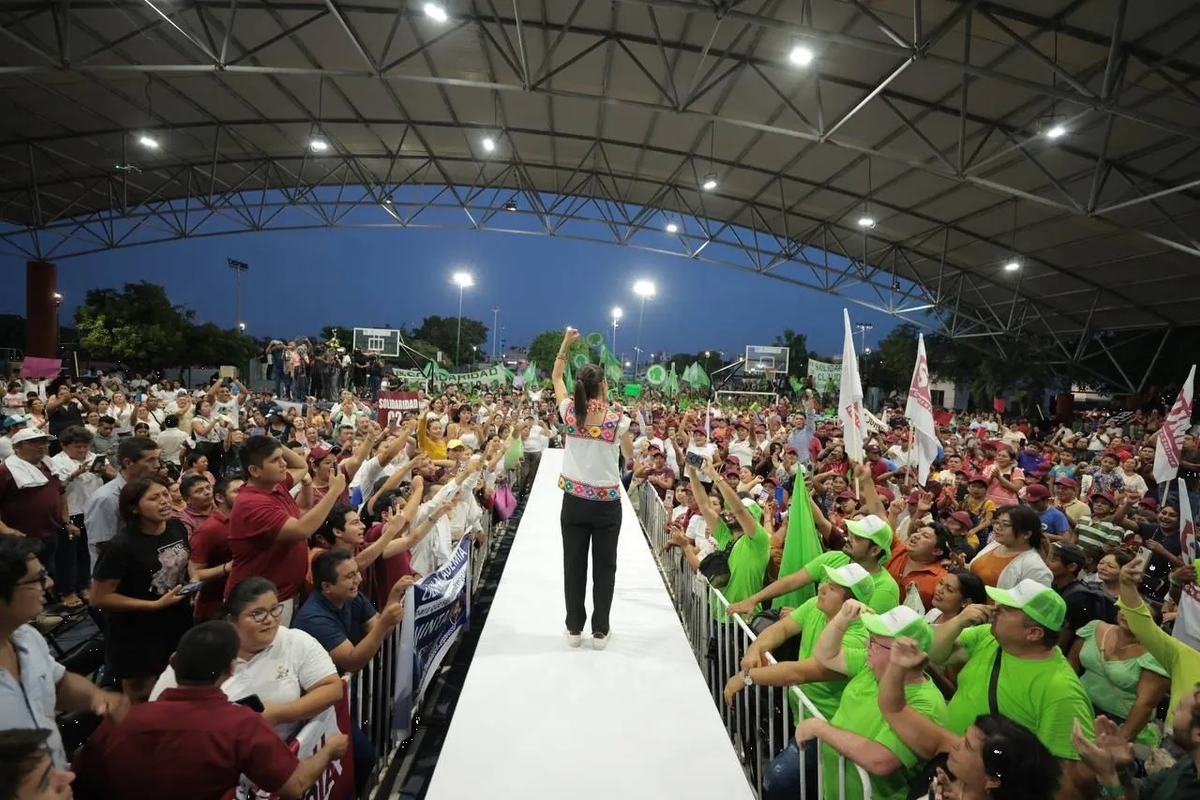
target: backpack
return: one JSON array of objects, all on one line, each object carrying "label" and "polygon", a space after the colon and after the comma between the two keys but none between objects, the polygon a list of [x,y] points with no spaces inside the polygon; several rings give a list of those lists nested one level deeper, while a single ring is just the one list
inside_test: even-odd
[{"label": "backpack", "polygon": [[1099,585],[1082,581],[1076,580],[1059,592],[1068,603],[1068,610],[1073,602],[1087,610],[1087,619],[1094,619],[1115,624],[1117,610],[1115,602]]}]

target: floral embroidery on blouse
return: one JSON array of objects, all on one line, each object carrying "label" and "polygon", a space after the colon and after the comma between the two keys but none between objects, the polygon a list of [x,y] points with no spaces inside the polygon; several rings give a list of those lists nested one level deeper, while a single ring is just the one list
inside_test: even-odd
[{"label": "floral embroidery on blouse", "polygon": [[604,501],[614,501],[620,498],[619,486],[599,487],[574,481],[560,474],[558,485],[561,490],[582,499]]}]

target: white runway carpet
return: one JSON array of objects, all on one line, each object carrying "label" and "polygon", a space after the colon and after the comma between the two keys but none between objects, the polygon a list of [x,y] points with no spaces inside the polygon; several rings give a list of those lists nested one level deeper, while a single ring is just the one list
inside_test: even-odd
[{"label": "white runway carpet", "polygon": [[563,451],[545,451],[541,465],[432,778],[426,800],[465,800],[469,798],[607,800],[662,798],[741,800],[753,796],[659,575],[628,498],[623,495],[624,512],[611,623],[614,634],[606,651],[593,651],[587,631],[581,649],[569,649],[565,640],[560,511],[562,495],[556,484]]}]

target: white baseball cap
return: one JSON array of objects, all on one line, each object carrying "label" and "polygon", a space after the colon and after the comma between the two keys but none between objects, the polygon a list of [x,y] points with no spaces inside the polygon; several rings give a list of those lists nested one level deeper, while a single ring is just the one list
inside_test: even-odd
[{"label": "white baseball cap", "polygon": [[11,437],[12,444],[16,445],[24,442],[40,440],[52,440],[57,438],[38,429],[25,428],[19,431]]}]

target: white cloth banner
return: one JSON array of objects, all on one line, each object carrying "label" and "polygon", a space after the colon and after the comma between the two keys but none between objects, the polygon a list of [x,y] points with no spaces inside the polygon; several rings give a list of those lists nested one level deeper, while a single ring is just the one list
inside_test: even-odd
[{"label": "white cloth banner", "polygon": [[1193,407],[1193,391],[1196,366],[1192,365],[1187,378],[1159,433],[1156,444],[1153,471],[1155,481],[1160,484],[1176,479],[1179,467],[1184,434],[1190,426]]},{"label": "white cloth banner", "polygon": [[844,309],[844,343],[841,367],[841,373],[839,406],[839,417],[842,423],[845,454],[853,461],[861,463],[864,459],[864,446],[867,436],[867,422],[864,414],[863,393],[860,381],[851,325],[848,310]]},{"label": "white cloth banner", "polygon": [[807,376],[811,378],[814,390],[819,393],[824,393],[828,391],[836,391],[841,377],[841,365],[837,363],[820,361],[809,358],[807,369]]},{"label": "white cloth banner", "polygon": [[919,334],[917,358],[909,389],[905,412],[905,416],[912,422],[914,439],[913,444],[917,457],[919,483],[924,485],[927,481],[931,466],[937,456],[938,446],[929,386],[930,382],[928,365],[924,343],[923,334]]}]

